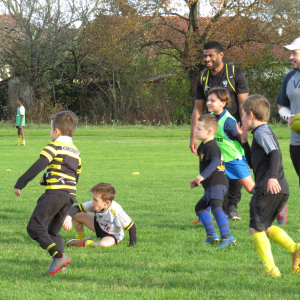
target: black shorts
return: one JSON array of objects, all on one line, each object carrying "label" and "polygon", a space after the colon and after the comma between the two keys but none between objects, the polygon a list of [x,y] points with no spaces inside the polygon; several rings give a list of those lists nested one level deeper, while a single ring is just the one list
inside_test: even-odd
[{"label": "black shorts", "polygon": [[298,146],[290,145],[290,156],[294,167],[297,174],[299,178],[299,186],[300,184],[300,146]]},{"label": "black shorts", "polygon": [[253,195],[249,205],[250,207],[250,222],[249,227],[255,229],[259,231],[264,231],[268,229],[272,224],[286,203],[290,195],[279,193],[281,194]]},{"label": "black shorts", "polygon": [[115,240],[115,242],[117,245],[118,241],[115,236],[106,232],[102,230],[98,222],[97,223],[96,215],[94,218],[94,226],[96,234],[97,237],[102,239],[103,238],[109,236],[114,238]]},{"label": "black shorts", "polygon": [[[17,130],[19,127],[20,126],[16,126]],[[22,126],[22,128],[26,127],[24,126],[26,125]]]}]

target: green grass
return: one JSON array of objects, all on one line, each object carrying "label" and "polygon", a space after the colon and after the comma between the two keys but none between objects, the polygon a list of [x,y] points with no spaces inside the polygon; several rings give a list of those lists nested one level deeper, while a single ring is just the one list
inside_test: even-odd
[{"label": "green grass", "polygon": [[[13,195],[13,188],[17,180],[38,157],[41,150],[50,140],[48,126],[29,125],[25,130],[26,138],[26,147],[14,147],[16,140],[16,129],[12,126],[0,124],[1,155],[0,174],[1,178],[0,241],[0,299],[170,299],[299,299],[299,285],[300,275],[291,274],[291,258],[287,251],[272,242],[272,249],[276,264],[281,271],[282,277],[276,280],[263,274],[263,267],[255,250],[248,229],[249,208],[250,197],[244,190],[238,211],[242,218],[242,221],[230,221],[231,232],[237,240],[237,245],[229,249],[220,250],[217,246],[204,245],[205,233],[202,226],[191,224],[196,218],[193,208],[203,193],[202,187],[191,190],[188,182],[198,174],[198,158],[189,151],[189,127],[145,127],[141,126],[113,127],[82,127],[78,129],[73,139],[81,154],[83,170],[79,181],[77,200],[81,203],[90,200],[89,189],[98,182],[110,182],[116,187],[117,193],[116,200],[136,223],[138,244],[134,247],[128,248],[128,231],[120,245],[109,248],[69,248],[65,250],[72,259],[72,263],[68,268],[68,273],[46,277],[42,275],[52,260],[45,250],[40,249],[37,243],[28,237],[26,227],[37,200],[44,190],[39,184],[40,174],[22,191],[22,196],[18,198]],[[294,240],[300,242],[300,233],[294,230],[300,227],[298,215],[298,179],[289,157],[289,130],[284,126],[273,126],[278,136],[282,152],[285,171],[291,193],[288,205],[288,221],[284,228]],[[72,232],[60,231],[64,240],[72,239],[75,232],[73,228]],[[88,236],[95,238],[94,234],[87,230]],[[141,175],[131,175],[137,171]]]}]

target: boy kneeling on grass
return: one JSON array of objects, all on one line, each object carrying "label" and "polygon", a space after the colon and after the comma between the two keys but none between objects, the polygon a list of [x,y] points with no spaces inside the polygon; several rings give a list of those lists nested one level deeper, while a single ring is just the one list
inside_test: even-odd
[{"label": "boy kneeling on grass", "polygon": [[[132,246],[136,244],[136,226],[129,216],[125,213],[120,205],[114,201],[115,195],[115,189],[110,183],[99,183],[93,187],[90,191],[92,195],[92,200],[76,206],[74,206],[70,209],[66,218],[63,224],[64,229],[68,231],[72,229],[72,221],[76,230],[75,239],[72,239],[66,242],[66,246],[84,246],[105,247],[109,247],[119,243],[124,238],[124,230],[129,230],[130,241],[129,246]],[[98,242],[94,242],[91,238],[87,238],[85,234],[83,225],[95,232],[97,237],[102,239]],[[94,212],[95,216],[91,213]]]},{"label": "boy kneeling on grass", "polygon": [[[255,181],[254,194],[250,202],[250,220],[249,229],[258,254],[265,267],[267,274],[273,277],[280,277],[281,273],[275,265],[271,250],[269,239],[280,245],[284,248],[289,251],[292,257],[292,272],[297,273],[300,269],[300,244],[296,244],[287,234],[284,230],[276,226],[272,226],[273,221],[275,220],[287,201],[289,196],[289,187],[284,175],[282,160],[282,156],[277,138],[267,123],[270,115],[270,105],[266,98],[260,95],[252,95],[245,100],[242,104],[242,127],[238,123],[237,128],[238,132],[241,136],[242,144],[248,164],[253,170]],[[251,149],[248,143],[248,131],[251,131],[253,138]]]}]

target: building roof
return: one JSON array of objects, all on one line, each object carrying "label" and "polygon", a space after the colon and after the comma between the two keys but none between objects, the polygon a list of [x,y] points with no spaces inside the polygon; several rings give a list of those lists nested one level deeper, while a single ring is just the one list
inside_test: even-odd
[{"label": "building roof", "polygon": [[[200,40],[203,44],[198,46],[201,50],[204,43],[210,40],[216,40],[222,43],[226,50],[226,54],[224,60],[231,61],[243,61],[251,56],[256,57],[262,53],[264,49],[268,49],[275,59],[288,59],[290,52],[282,46],[290,43],[293,38],[290,34],[281,29],[282,33],[280,36],[278,30],[263,22],[256,19],[243,17],[221,17],[214,23],[212,17],[198,17],[198,31],[200,35]],[[147,35],[147,39],[166,41],[159,44],[160,49],[175,48],[180,51],[184,50],[186,38],[188,35],[188,17],[168,16],[157,18],[157,26],[153,27],[151,34]]]}]

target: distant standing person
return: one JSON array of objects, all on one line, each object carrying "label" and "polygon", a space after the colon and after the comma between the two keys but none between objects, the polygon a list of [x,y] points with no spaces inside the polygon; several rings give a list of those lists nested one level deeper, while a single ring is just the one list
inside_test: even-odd
[{"label": "distant standing person", "polygon": [[16,123],[16,127],[18,130],[18,141],[16,145],[14,146],[21,146],[20,141],[21,143],[21,135],[23,140],[22,142],[22,146],[25,146],[25,136],[24,132],[25,122],[25,108],[23,105],[23,100],[20,96],[17,100],[18,109],[17,110]]},{"label": "distant standing person", "polygon": [[[227,64],[223,63],[224,49],[220,43],[216,41],[209,41],[204,46],[203,50],[204,56],[204,60],[207,70],[204,71],[197,82],[195,102],[191,124],[190,147],[193,153],[197,154],[197,141],[195,135],[197,119],[204,113],[204,109],[207,98],[207,94],[210,88],[217,86],[227,88],[231,98],[230,108],[228,108],[229,113],[240,123],[241,117],[241,111],[240,104],[248,97],[249,93],[245,76],[240,69],[231,64]],[[241,192],[242,186],[237,179],[229,179],[229,191],[228,200],[224,202],[223,209],[230,219],[240,219],[240,218],[237,212],[237,205],[241,199]]]},{"label": "distant standing person", "polygon": [[[280,115],[282,119],[288,122],[289,128],[291,119],[294,115],[300,112],[300,38],[296,38],[290,45],[283,46],[291,51],[290,58],[292,65],[293,70],[286,75],[284,79],[279,93],[276,102],[278,106],[278,110]],[[297,174],[300,180],[300,134],[295,132],[291,130],[290,141],[290,156],[294,167]],[[287,218],[287,210],[285,206],[278,216],[278,224],[285,225]]]}]

